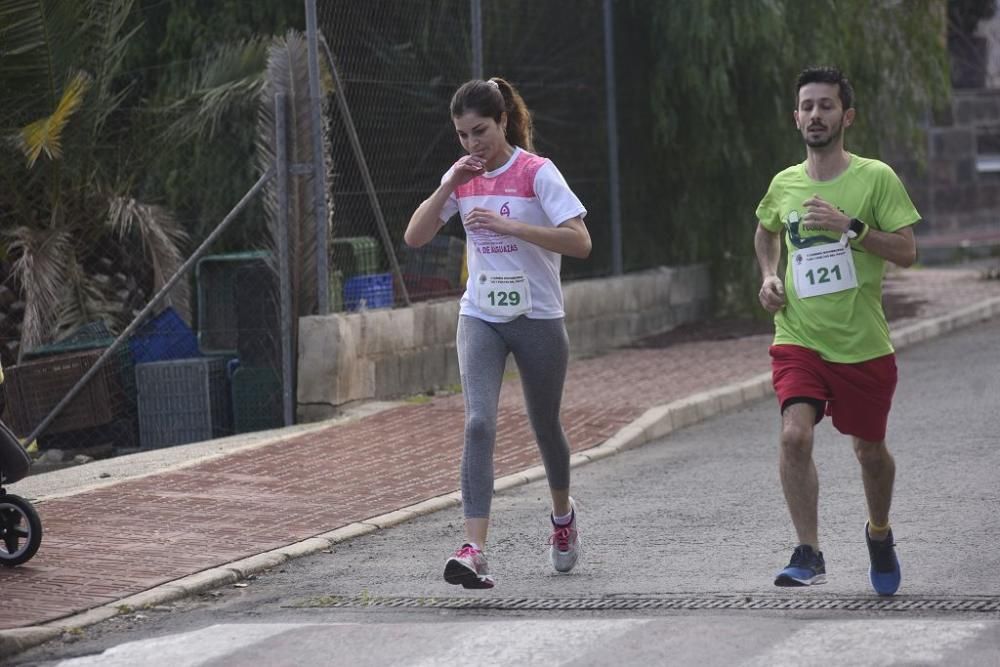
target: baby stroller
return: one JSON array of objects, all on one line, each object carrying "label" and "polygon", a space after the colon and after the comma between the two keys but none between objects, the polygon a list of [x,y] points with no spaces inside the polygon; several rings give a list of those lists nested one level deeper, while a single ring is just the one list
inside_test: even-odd
[{"label": "baby stroller", "polygon": [[0,421],[0,566],[12,567],[24,563],[33,557],[38,549],[42,538],[42,528],[39,516],[32,504],[23,498],[6,492],[2,485],[16,482],[26,476],[31,464],[31,458],[21,445],[19,439]]}]

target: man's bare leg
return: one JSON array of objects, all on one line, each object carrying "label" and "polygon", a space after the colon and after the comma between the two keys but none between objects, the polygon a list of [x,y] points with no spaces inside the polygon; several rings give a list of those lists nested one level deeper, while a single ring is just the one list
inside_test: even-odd
[{"label": "man's bare leg", "polygon": [[861,466],[863,483],[869,515],[870,526],[869,535],[875,541],[884,540],[888,534],[890,509],[895,475],[895,462],[884,441],[876,442],[867,441],[854,437],[853,441],[855,454]]},{"label": "man's bare leg", "polygon": [[782,487],[799,543],[811,546],[815,552],[819,552],[818,533],[818,476],[812,456],[816,407],[807,403],[796,403],[787,407],[782,414],[779,468]]}]

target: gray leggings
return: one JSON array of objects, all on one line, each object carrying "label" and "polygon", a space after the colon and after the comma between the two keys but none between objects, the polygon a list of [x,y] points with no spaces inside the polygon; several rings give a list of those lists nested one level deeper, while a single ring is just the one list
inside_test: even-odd
[{"label": "gray leggings", "polygon": [[568,490],[570,478],[570,449],[559,420],[561,401],[568,360],[568,338],[563,319],[530,319],[522,316],[508,323],[492,323],[468,316],[460,316],[457,334],[457,346],[465,406],[465,440],[461,471],[461,484],[465,518],[485,518],[489,516],[494,484],[494,457],[498,404],[507,355],[512,353],[519,369],[528,414],[542,458],[550,489]]}]

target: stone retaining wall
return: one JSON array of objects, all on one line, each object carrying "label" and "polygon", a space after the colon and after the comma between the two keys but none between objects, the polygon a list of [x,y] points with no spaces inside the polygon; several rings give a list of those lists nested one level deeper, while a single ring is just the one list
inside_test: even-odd
[{"label": "stone retaining wall", "polygon": [[[455,343],[459,302],[455,299],[418,303],[410,307],[305,317],[300,320],[298,367],[298,410],[300,422],[331,418],[341,405],[358,400],[395,398],[459,384],[459,374]],[[707,266],[698,265],[683,267],[665,267],[618,277],[581,280],[563,284],[572,355],[580,356],[619,346],[706,316],[710,313],[711,281]]]}]

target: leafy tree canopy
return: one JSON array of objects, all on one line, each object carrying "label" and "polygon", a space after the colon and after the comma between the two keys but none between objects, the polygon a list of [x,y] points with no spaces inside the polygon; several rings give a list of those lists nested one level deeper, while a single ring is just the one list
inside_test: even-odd
[{"label": "leafy tree canopy", "polygon": [[[684,0],[676,2],[647,2],[636,0],[618,12],[619,78],[623,81],[622,140],[626,267],[697,260],[713,262],[720,283],[755,288],[752,246],[755,207],[775,172],[805,157],[792,117],[795,106],[794,82],[799,71],[809,65],[838,65],[854,83],[859,118],[846,136],[849,150],[878,158],[889,146],[922,156],[924,141],[919,129],[934,106],[946,102],[949,93],[943,5],[933,0],[874,2],[867,0],[771,0],[755,2],[730,2],[726,0]],[[734,294],[733,303],[753,303],[743,295]]]}]

